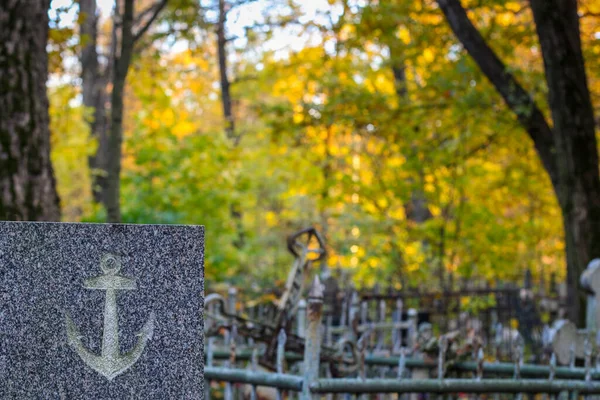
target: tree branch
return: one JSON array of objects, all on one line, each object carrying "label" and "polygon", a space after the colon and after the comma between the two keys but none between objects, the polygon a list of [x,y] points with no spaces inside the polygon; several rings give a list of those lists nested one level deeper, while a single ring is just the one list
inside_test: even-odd
[{"label": "tree branch", "polygon": [[257,2],[259,0],[240,0],[242,1],[238,1],[229,3],[229,9],[226,11],[230,11],[238,7],[253,3]]},{"label": "tree branch", "polygon": [[588,10],[588,11],[583,12],[579,17],[580,17],[580,19],[591,17],[596,18],[600,18],[600,12],[593,12]]},{"label": "tree branch", "polygon": [[146,17],[148,15],[154,11],[157,5],[157,3],[150,5],[145,10],[141,11],[135,19],[134,25],[140,25],[142,22]]},{"label": "tree branch", "polygon": [[554,151],[555,145],[552,131],[542,112],[532,98],[523,88],[495,53],[484,40],[480,33],[468,17],[459,0],[436,0],[453,32],[477,64],[481,70],[495,87],[509,107],[517,117],[520,123],[526,130],[533,141],[537,152],[556,189],[558,181],[558,175]]},{"label": "tree branch", "polygon": [[151,14],[150,16],[144,25],[142,25],[134,36],[134,42],[136,42],[142,37],[152,24],[167,4],[168,0],[161,0],[159,1],[142,12],[138,18],[138,22],[146,16],[146,15]]}]

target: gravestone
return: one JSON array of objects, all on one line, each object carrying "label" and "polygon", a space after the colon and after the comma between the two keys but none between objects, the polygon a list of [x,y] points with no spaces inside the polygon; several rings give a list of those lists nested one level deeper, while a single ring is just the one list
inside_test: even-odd
[{"label": "gravestone", "polygon": [[34,223],[0,222],[0,399],[203,399],[203,327],[204,227],[197,226]]},{"label": "gravestone", "polygon": [[580,280],[582,287],[588,291],[588,297],[586,315],[586,329],[579,330],[573,322],[561,319],[556,321],[550,331],[551,349],[557,356],[557,360],[559,364],[566,364],[570,363],[572,357],[581,359],[585,358],[586,348],[587,341],[588,351],[592,351],[596,353],[600,343],[600,307],[597,306],[600,304],[600,259],[593,259],[582,274]]}]

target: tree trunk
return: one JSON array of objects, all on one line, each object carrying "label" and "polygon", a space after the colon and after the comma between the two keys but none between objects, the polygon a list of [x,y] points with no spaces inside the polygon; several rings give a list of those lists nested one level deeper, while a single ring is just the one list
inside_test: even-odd
[{"label": "tree trunk", "polygon": [[134,42],[133,28],[134,12],[134,0],[125,0],[122,21],[120,54],[115,55],[112,82],[110,126],[108,142],[108,149],[107,182],[105,204],[107,211],[107,220],[114,223],[121,222],[120,195],[120,179],[123,133],[124,94],[125,84],[133,52]]},{"label": "tree trunk", "polygon": [[[409,181],[414,187],[409,200],[404,205],[406,216],[406,218],[419,224],[423,223],[429,220],[432,216],[429,210],[427,199],[424,192],[422,182],[423,170],[418,171],[419,180],[417,184],[415,184],[414,179],[410,177]],[[392,66],[392,70],[394,78],[394,82],[397,95],[400,102],[408,102],[408,95],[406,77],[406,69],[404,63],[401,61],[395,61]],[[417,151],[415,147],[413,151]]]},{"label": "tree trunk", "polygon": [[[399,99],[402,100],[406,99],[408,94],[407,90],[406,79],[406,69],[404,61],[396,61],[392,60],[392,72],[393,74],[396,93]],[[393,58],[393,53],[390,46],[390,53]]]},{"label": "tree trunk", "polygon": [[436,0],[445,16],[447,21],[455,35],[478,65],[481,70],[495,87],[506,103],[514,113],[533,141],[536,151],[556,190],[557,181],[556,160],[553,153],[554,141],[551,129],[542,112],[529,94],[524,89],[499,58],[487,44],[477,29],[469,19],[459,0]]},{"label": "tree trunk", "polygon": [[98,22],[96,0],[79,0],[79,7],[82,20],[80,27],[80,34],[84,43],[80,57],[81,67],[83,106],[93,109],[93,115],[89,123],[91,136],[97,139],[97,150],[88,160],[89,166],[92,176],[92,192],[96,203],[104,203],[104,193],[106,189],[107,149],[108,145],[106,105],[107,97],[105,75],[101,72],[98,60],[97,45],[98,32],[97,27]]},{"label": "tree trunk", "polygon": [[60,218],[59,200],[56,190],[55,180],[50,159],[49,105],[46,90],[46,84],[48,73],[48,61],[46,49],[48,34],[48,16],[49,0],[3,0],[0,4],[0,219],[55,221]]},{"label": "tree trunk", "polygon": [[570,320],[581,324],[584,320],[583,316],[585,296],[579,288],[579,278],[590,259],[600,256],[600,178],[598,168],[598,157],[593,114],[586,77],[580,39],[579,21],[576,0],[530,0],[543,56],[553,122],[553,128],[548,124],[539,108],[530,96],[507,70],[505,66],[487,44],[469,19],[459,0],[437,0],[452,30],[515,114],[533,141],[537,152],[550,178],[562,212],[566,247],[568,295],[570,299],[568,312]]},{"label": "tree trunk", "polygon": [[[94,117],[90,124],[92,134],[98,139],[97,153],[88,160],[93,173],[93,189],[95,201],[103,203],[106,209],[108,222],[121,222],[120,197],[120,180],[123,134],[124,95],[125,85],[136,42],[145,34],[165,7],[168,0],[159,0],[140,13],[146,17],[139,20],[134,34],[134,22],[135,0],[120,0],[116,2],[113,26],[110,61],[106,71],[100,71],[96,47],[97,39],[96,0],[80,0],[80,12],[86,15],[81,26],[81,33],[88,41],[82,50],[81,57],[84,105],[94,108]],[[107,83],[109,75],[112,88],[110,96],[110,116],[107,117],[106,105],[107,97]],[[119,14],[123,7],[123,15]]]},{"label": "tree trunk", "polygon": [[226,47],[227,41],[225,31],[225,25],[227,18],[226,0],[219,0],[219,14],[216,31],[217,32],[218,57],[220,77],[221,95],[222,105],[225,122],[225,130],[228,137],[231,141],[235,139],[235,123],[232,110],[232,103],[230,89],[230,83],[227,70],[227,58]]},{"label": "tree trunk", "polygon": [[[423,187],[423,172],[421,169],[418,173],[418,182],[415,184],[414,178],[409,178],[408,182],[414,186],[409,199],[405,202],[404,207],[406,218],[411,221],[421,224],[429,220],[432,216],[429,210],[426,196]],[[389,45],[391,67],[394,79],[395,90],[400,103],[409,102],[405,62],[400,55],[400,47],[398,42]],[[441,289],[446,287],[445,272],[445,267],[443,261],[443,252],[437,260],[438,274]],[[421,242],[424,249],[430,246],[425,239]],[[402,274],[405,272],[399,269],[398,274]],[[428,262],[434,262],[430,258]]]},{"label": "tree trunk", "polygon": [[580,276],[591,259],[600,256],[600,177],[598,167],[598,156],[593,109],[588,88],[580,38],[579,20],[576,0],[530,0],[544,61],[550,106],[553,121],[554,149],[557,167],[559,185],[557,195],[562,212],[565,233],[567,264],[568,297],[574,301],[570,301],[569,317],[576,322],[584,321],[585,301],[586,294],[579,287]]},{"label": "tree trunk", "polygon": [[[227,47],[226,28],[227,14],[229,11],[226,0],[218,0],[218,17],[216,29],[217,39],[217,53],[218,57],[222,106],[225,123],[225,132],[229,140],[232,140],[234,146],[238,145],[241,138],[241,135],[236,135],[235,128],[235,119],[233,113],[232,100],[230,88],[230,82],[227,67]],[[239,249],[243,248],[246,241],[246,237],[243,225],[243,213],[239,204],[230,204],[230,214],[235,226],[237,233],[237,238],[233,241],[233,245]]]}]

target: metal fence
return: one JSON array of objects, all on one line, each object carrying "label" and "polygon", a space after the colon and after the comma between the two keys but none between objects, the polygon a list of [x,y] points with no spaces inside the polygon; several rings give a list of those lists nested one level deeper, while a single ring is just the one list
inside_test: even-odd
[{"label": "metal fence", "polygon": [[[303,399],[325,397],[329,399],[358,397],[363,399],[374,396],[381,400],[395,398],[414,399],[445,394],[456,396],[460,394],[479,395],[487,394],[497,398],[508,396],[520,398],[525,394],[539,394],[544,397],[574,398],[600,393],[600,362],[592,363],[592,351],[586,348],[584,367],[576,367],[574,350],[569,367],[556,367],[556,356],[551,356],[548,365],[524,364],[523,345],[514,346],[511,362],[488,362],[482,346],[472,348],[470,353],[448,360],[449,337],[443,335],[438,339],[432,339],[437,348],[437,356],[411,352],[404,342],[395,337],[396,349],[378,345],[389,327],[378,326],[376,322],[366,323],[354,349],[337,349],[343,354],[346,350],[349,359],[355,361],[345,366],[344,377],[334,377],[337,366],[320,360],[321,346],[333,332],[327,332],[323,320],[323,290],[317,278],[309,293],[305,316],[296,320],[306,321],[306,329],[302,332],[305,342],[303,354],[286,352],[286,333],[281,329],[277,338],[276,371],[263,370],[257,363],[263,349],[256,342],[238,339],[235,324],[229,329],[222,332],[221,341],[216,337],[207,338],[205,375],[207,399],[221,396],[227,400],[240,398],[257,399],[261,398],[278,399],[297,397]],[[413,321],[406,326],[400,321],[390,329],[409,329],[408,340],[415,340]],[[496,357],[492,354],[487,359]]]},{"label": "metal fence", "polygon": [[[533,318],[519,317],[519,324],[511,324],[511,314],[501,311],[509,305],[501,305],[502,300],[511,305],[516,301],[518,307],[534,302],[557,312],[548,319],[556,319],[560,304],[558,298],[539,298],[538,295],[527,297],[527,289],[504,288],[493,291],[500,300],[494,308],[477,313],[462,312],[457,316],[449,312],[445,319],[458,318],[450,323],[444,321],[441,314],[435,314],[426,305],[422,308],[415,307],[421,304],[408,301],[414,296],[412,292],[370,291],[347,290],[332,293],[325,285],[323,313],[324,336],[322,341],[326,345],[333,345],[342,338],[350,335],[354,341],[358,340],[358,336],[370,329],[374,331],[367,344],[368,352],[385,353],[398,356],[401,348],[414,348],[418,337],[422,332],[418,329],[437,329],[442,332],[457,330],[464,332],[471,332],[479,338],[485,352],[498,360],[511,361],[514,347],[524,342],[526,349],[526,360],[536,362],[547,362],[549,355],[543,351],[548,345],[548,332],[552,326],[547,322],[542,322],[535,313]],[[245,302],[243,295],[232,287],[227,294],[224,308],[231,313],[255,321],[275,321],[278,310],[275,304],[261,304],[251,307],[242,307]],[[287,332],[294,332],[299,338],[304,335],[306,315],[306,301],[300,300],[295,307],[294,316],[287,327]],[[207,308],[210,315],[215,315],[215,306],[207,302]],[[447,293],[449,297],[439,297],[443,301],[457,293]],[[519,291],[525,292],[526,296],[519,296]],[[415,308],[408,308],[406,304],[413,304]],[[270,335],[278,333],[276,328]],[[335,303],[332,299],[340,300]],[[537,310],[543,309],[538,305]]]}]

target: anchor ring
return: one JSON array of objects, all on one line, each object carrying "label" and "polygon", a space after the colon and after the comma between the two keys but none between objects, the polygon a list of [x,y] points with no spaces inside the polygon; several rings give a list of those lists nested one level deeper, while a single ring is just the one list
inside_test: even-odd
[{"label": "anchor ring", "polygon": [[101,263],[100,267],[103,272],[108,275],[116,275],[121,269],[121,260],[120,256],[114,255],[109,253],[105,254],[101,257]]}]

